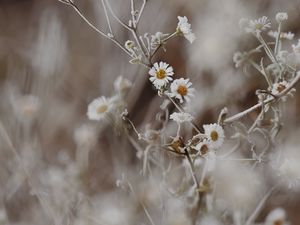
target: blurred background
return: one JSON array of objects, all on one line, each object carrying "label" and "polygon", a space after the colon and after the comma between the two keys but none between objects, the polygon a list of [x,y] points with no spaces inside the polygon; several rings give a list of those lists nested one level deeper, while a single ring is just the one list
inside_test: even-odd
[{"label": "blurred background", "polygon": [[[108,96],[114,95],[113,85],[116,78],[121,75],[134,83],[126,96],[130,117],[139,130],[145,130],[146,124],[152,124],[152,129],[156,128],[153,122],[162,101],[156,94],[148,80],[148,71],[144,67],[130,64],[127,56],[111,42],[98,35],[95,31],[88,27],[72,8],[54,0],[0,0],[0,224],[143,224],[145,215],[132,205],[132,198],[116,189],[116,182],[125,172],[135,182],[138,196],[145,196],[156,202],[158,197],[146,191],[155,185],[155,180],[146,182],[139,174],[141,165],[136,156],[136,151],[124,136],[105,124],[88,121],[86,114],[87,106],[93,99],[101,95]],[[300,36],[300,1],[293,0],[148,0],[140,25],[139,34],[157,32],[172,33],[177,27],[177,16],[187,16],[198,39],[191,45],[182,38],[175,38],[167,43],[167,52],[159,51],[155,60],[168,62],[175,69],[175,77],[189,77],[197,91],[197,95],[188,107],[196,116],[197,124],[210,123],[215,122],[221,109],[227,105],[230,116],[258,102],[255,89],[267,88],[261,76],[254,69],[248,68],[243,70],[235,67],[232,57],[235,51],[245,51],[257,46],[257,41],[253,37],[242,32],[237,24],[242,17],[253,19],[266,15],[275,25],[275,16],[277,12],[288,12],[289,18],[282,30],[295,33],[294,40],[285,42],[285,46],[289,51]],[[284,109],[283,128],[280,135],[280,143],[292,142],[299,147],[300,101],[299,91],[295,96],[286,103]],[[280,205],[284,207],[292,224],[300,224],[299,210],[300,202],[299,193],[280,193],[267,204],[271,207]],[[101,1],[95,0],[74,0],[82,12],[101,29],[108,32]],[[130,0],[110,0],[113,8],[123,21],[129,21]],[[113,27],[117,37],[122,44],[132,36],[114,21]],[[79,175],[80,181],[73,179],[75,162],[81,157],[86,159],[88,154],[88,161]],[[257,111],[248,116],[255,119]],[[138,223],[125,221],[143,221]]]}]

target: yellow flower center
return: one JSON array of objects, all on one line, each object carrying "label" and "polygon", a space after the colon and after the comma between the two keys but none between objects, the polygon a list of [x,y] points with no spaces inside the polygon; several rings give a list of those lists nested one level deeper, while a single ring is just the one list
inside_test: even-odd
[{"label": "yellow flower center", "polygon": [[159,69],[156,73],[156,77],[159,79],[164,79],[166,76],[166,71],[162,69]]},{"label": "yellow flower center", "polygon": [[277,88],[277,91],[280,93],[281,92],[286,88],[285,85],[281,84],[279,84]]},{"label": "yellow flower center", "polygon": [[217,132],[218,131],[212,131],[210,134],[211,140],[213,141],[217,141],[219,136]]},{"label": "yellow flower center", "polygon": [[187,94],[188,90],[186,86],[182,85],[179,85],[177,89],[177,92],[182,96],[188,95]]},{"label": "yellow flower center", "polygon": [[99,108],[98,106],[96,110],[98,114],[101,114],[107,111],[108,107],[107,105],[100,105]]},{"label": "yellow flower center", "polygon": [[256,24],[255,27],[257,30],[261,30],[263,27],[263,25],[261,24]]}]

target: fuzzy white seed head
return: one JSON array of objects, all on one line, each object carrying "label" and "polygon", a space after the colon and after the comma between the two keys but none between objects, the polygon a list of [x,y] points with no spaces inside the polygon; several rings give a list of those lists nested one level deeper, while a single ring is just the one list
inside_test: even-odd
[{"label": "fuzzy white seed head", "polygon": [[178,19],[179,21],[177,27],[177,31],[178,33],[183,35],[190,43],[193,43],[196,38],[194,33],[193,33],[191,28],[191,24],[188,23],[188,20],[186,16],[183,17],[179,16],[178,15]]},{"label": "fuzzy white seed head", "polygon": [[288,14],[284,12],[280,12],[276,14],[276,18],[275,16],[277,22],[280,23],[288,19]]},{"label": "fuzzy white seed head", "polygon": [[114,87],[115,91],[119,93],[123,93],[125,92],[132,87],[132,83],[131,81],[127,79],[122,76],[119,76],[114,82]]}]

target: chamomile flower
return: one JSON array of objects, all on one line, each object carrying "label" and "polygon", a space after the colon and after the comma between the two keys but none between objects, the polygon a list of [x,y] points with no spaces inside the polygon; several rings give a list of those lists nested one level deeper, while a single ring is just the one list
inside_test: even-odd
[{"label": "chamomile flower", "polygon": [[175,112],[170,115],[170,119],[171,119],[178,123],[190,122],[194,119],[193,118],[189,113],[179,112],[180,113]]},{"label": "chamomile flower", "polygon": [[276,95],[280,94],[283,90],[285,90],[288,84],[287,81],[280,81],[282,82],[274,83],[271,91],[272,94]]},{"label": "chamomile flower", "polygon": [[275,16],[277,22],[280,23],[288,19],[288,14],[284,12],[280,12],[276,14],[276,18]]},{"label": "chamomile flower", "polygon": [[195,147],[195,148],[202,156],[206,155],[209,151],[210,147],[210,142],[206,139],[204,139],[204,140],[198,143]]},{"label": "chamomile flower", "polygon": [[168,82],[173,80],[172,77],[174,73],[173,70],[173,68],[168,64],[164,62],[160,62],[158,65],[157,61],[150,70],[149,73],[150,77],[149,79],[157,89],[159,89],[165,86]]},{"label": "chamomile flower", "polygon": [[204,130],[207,137],[210,143],[210,146],[215,149],[221,147],[224,141],[225,135],[224,137],[224,132],[223,128],[219,125],[215,123],[213,124],[203,125]]},{"label": "chamomile flower", "polygon": [[277,209],[272,210],[268,215],[265,222],[265,225],[287,225],[288,223],[286,221],[286,213],[284,209],[280,208],[275,208]]},{"label": "chamomile flower", "polygon": [[103,96],[100,97],[95,99],[88,105],[88,108],[87,115],[90,120],[95,120],[99,121],[105,119],[105,118],[112,108],[112,104],[110,101],[110,100]]},{"label": "chamomile flower", "polygon": [[[261,32],[271,27],[271,23],[267,17],[265,16],[264,16],[260,18],[255,20],[246,20],[244,19],[240,21],[240,26],[248,33],[252,33],[256,34]],[[241,22],[242,21],[244,22]]]},{"label": "chamomile flower", "polygon": [[192,25],[188,23],[188,20],[186,16],[183,17],[179,16],[178,15],[178,20],[179,20],[176,31],[180,34],[182,34],[191,44],[196,39],[195,35],[192,31],[191,26]]},{"label": "chamomile flower", "polygon": [[190,100],[190,98],[194,96],[195,89],[193,88],[191,88],[192,83],[187,79],[181,78],[179,79],[174,80],[170,86],[171,93],[169,93],[169,96],[172,97],[179,99],[180,103],[184,103],[183,102],[185,99],[188,103]]}]

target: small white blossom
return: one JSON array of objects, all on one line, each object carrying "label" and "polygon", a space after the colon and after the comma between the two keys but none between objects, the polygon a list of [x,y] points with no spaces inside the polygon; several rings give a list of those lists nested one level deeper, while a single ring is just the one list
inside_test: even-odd
[{"label": "small white blossom", "polygon": [[275,208],[277,209],[272,210],[268,215],[265,222],[265,225],[287,225],[288,223],[286,221],[286,214],[284,209],[280,208]]},{"label": "small white blossom", "polygon": [[160,62],[158,65],[157,61],[150,70],[149,73],[150,77],[149,79],[158,90],[167,84],[168,84],[168,82],[173,80],[172,77],[174,73],[173,70],[173,68],[168,64],[164,62]]},{"label": "small white blossom", "polygon": [[271,91],[271,92],[273,95],[277,95],[281,93],[288,85],[287,81],[280,81],[282,82],[274,83]]},{"label": "small white blossom", "polygon": [[112,108],[112,104],[110,101],[110,100],[103,96],[100,97],[95,99],[88,105],[88,108],[87,115],[90,120],[95,120],[99,121],[105,119],[107,115],[110,111]]},{"label": "small white blossom", "polygon": [[127,79],[122,76],[119,76],[114,82],[114,87],[117,92],[121,93],[131,88],[132,87],[132,83],[131,81]]},{"label": "small white blossom", "polygon": [[276,18],[275,16],[277,22],[280,23],[288,19],[288,14],[284,12],[280,12],[276,14]]},{"label": "small white blossom", "polygon": [[205,155],[209,152],[210,148],[210,142],[206,139],[198,143],[195,147],[196,150],[200,152],[201,155]]},{"label": "small white blossom", "polygon": [[300,39],[298,39],[298,43],[296,45],[292,45],[292,46],[294,53],[300,53]]},{"label": "small white blossom", "polygon": [[264,16],[260,18],[255,20],[250,20],[244,19],[240,20],[240,27],[241,27],[248,33],[254,33],[256,34],[261,32],[271,27],[271,24],[269,20],[266,16]]},{"label": "small white blossom", "polygon": [[[289,31],[290,32],[281,32],[280,34],[280,38],[283,39],[292,40],[294,37],[294,33],[293,33]],[[276,31],[269,31],[268,34],[269,36],[274,38],[275,39],[277,38],[278,34],[278,32]]]},{"label": "small white blossom", "polygon": [[185,99],[188,103],[190,100],[190,98],[194,96],[195,89],[193,88],[191,88],[192,83],[187,79],[181,78],[179,79],[174,80],[170,86],[171,93],[169,93],[169,96],[172,97],[179,99],[180,103],[184,103],[183,102]]},{"label": "small white blossom", "polygon": [[222,146],[222,145],[224,141],[225,135],[224,137],[224,132],[223,128],[219,125],[215,123],[213,124],[203,125],[204,130],[207,137],[210,143],[210,145],[211,147],[216,149]]},{"label": "small white blossom", "polygon": [[190,122],[194,119],[193,118],[189,113],[181,113],[181,112],[179,113],[175,112],[170,115],[170,119],[171,119],[178,123]]},{"label": "small white blossom", "polygon": [[195,35],[192,31],[191,26],[192,25],[188,23],[188,20],[186,16],[183,17],[179,16],[178,15],[178,19],[179,21],[177,27],[177,32],[181,34],[191,43],[196,39]]},{"label": "small white blossom", "polygon": [[128,39],[125,43],[125,47],[132,55],[134,53],[134,49],[135,45],[133,41],[129,40]]}]

